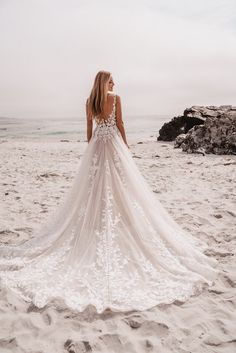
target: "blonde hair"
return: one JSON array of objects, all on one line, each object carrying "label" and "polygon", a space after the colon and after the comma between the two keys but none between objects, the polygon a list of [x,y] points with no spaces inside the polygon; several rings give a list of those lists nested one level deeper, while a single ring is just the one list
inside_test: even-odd
[{"label": "blonde hair", "polygon": [[92,113],[93,117],[98,115],[102,113],[103,111],[104,104],[107,98],[106,95],[105,89],[105,85],[109,79],[111,75],[111,73],[107,71],[100,71],[96,74],[92,90],[91,91],[89,98],[87,100],[86,104],[88,104]]}]

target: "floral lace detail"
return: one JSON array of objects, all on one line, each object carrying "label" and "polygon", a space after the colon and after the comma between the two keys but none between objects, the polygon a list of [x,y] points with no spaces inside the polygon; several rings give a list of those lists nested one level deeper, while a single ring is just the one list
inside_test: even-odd
[{"label": "floral lace detail", "polygon": [[88,176],[89,186],[87,194],[89,196],[91,192],[94,182],[95,177],[99,167],[99,162],[98,153],[95,153],[93,158],[92,159],[90,168],[89,166]]},{"label": "floral lace detail", "polygon": [[185,235],[183,231],[165,210],[149,189],[145,187],[145,180],[139,172],[128,149],[124,148],[122,139],[114,137],[118,134],[115,116],[115,100],[110,119],[97,122],[94,137],[89,144],[67,200],[53,222],[46,226],[43,232],[33,237],[32,242],[18,246],[0,246],[0,274],[1,284],[12,289],[26,300],[32,302],[38,307],[42,307],[56,298],[60,298],[72,309],[82,311],[89,305],[94,305],[99,313],[108,307],[116,311],[136,310],[145,310],[159,304],[170,303],[176,300],[186,300],[190,295],[195,294],[207,284],[211,284],[217,273],[214,268],[216,262],[201,253],[189,234]]},{"label": "floral lace detail", "polygon": [[119,155],[116,151],[114,151],[113,156],[114,159],[114,163],[118,171],[122,181],[124,187],[127,188],[127,180],[125,176],[125,172],[123,167],[122,164],[121,159]]},{"label": "floral lace detail", "polygon": [[[195,260],[190,257],[182,256],[179,254],[173,253],[173,249],[169,243],[164,239],[158,236],[158,233],[153,226],[150,219],[147,217],[147,213],[141,205],[135,200],[132,203],[133,208],[138,211],[143,220],[146,224],[146,227],[149,232],[151,236],[147,240],[159,255],[160,257],[164,259],[165,263],[173,270],[177,267],[181,271],[186,274],[186,269],[180,264],[184,261],[190,264],[194,264]],[[183,230],[178,232],[177,228],[174,232],[175,236],[181,240],[183,234]],[[189,239],[192,245],[196,246],[200,245],[193,239]]]},{"label": "floral lace detail", "polygon": [[92,159],[92,163],[89,169],[89,173],[88,178],[93,180],[95,176],[98,169],[98,155],[96,152],[94,156]]},{"label": "floral lace detail", "polygon": [[[97,239],[97,260],[92,267],[94,272],[100,277],[102,272],[104,275],[104,283],[106,290],[104,294],[103,301],[108,305],[112,303],[112,283],[114,284],[116,282],[116,278],[118,278],[118,273],[128,262],[127,257],[123,255],[119,247],[117,242],[115,241],[118,236],[116,232],[117,226],[121,219],[121,214],[119,213],[115,214],[113,207],[113,198],[111,190],[108,185],[106,188],[106,194],[103,200],[104,205],[102,210],[101,231],[97,230],[95,232]],[[106,173],[109,174],[108,167],[106,169]],[[96,272],[99,270],[99,273]]]},{"label": "floral lace detail", "polygon": [[114,98],[112,111],[108,118],[104,119],[99,119],[95,117],[96,124],[97,124],[93,135],[95,139],[98,139],[104,141],[102,142],[106,142],[118,134],[119,134],[119,130],[116,124],[116,108],[115,110],[116,104],[116,95],[114,95]]}]

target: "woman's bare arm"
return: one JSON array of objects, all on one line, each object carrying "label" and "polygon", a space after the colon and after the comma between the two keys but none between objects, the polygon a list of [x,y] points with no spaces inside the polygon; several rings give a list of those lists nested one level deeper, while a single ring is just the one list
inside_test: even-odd
[{"label": "woman's bare arm", "polygon": [[121,101],[120,96],[117,95],[116,98],[117,98],[116,103],[116,120],[117,126],[120,132],[125,144],[129,147],[126,139],[126,135],[123,121],[122,114]]},{"label": "woman's bare arm", "polygon": [[90,140],[92,136],[93,124],[93,119],[91,111],[89,107],[88,100],[86,102],[86,109],[87,125],[87,142],[89,143]]}]

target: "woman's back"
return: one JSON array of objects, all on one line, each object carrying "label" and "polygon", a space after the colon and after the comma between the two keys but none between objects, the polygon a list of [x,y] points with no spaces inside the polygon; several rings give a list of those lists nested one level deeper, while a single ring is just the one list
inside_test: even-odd
[{"label": "woman's back", "polygon": [[116,100],[116,95],[113,93],[108,93],[107,96],[107,100],[104,105],[103,110],[102,112],[94,117],[96,122],[99,123],[100,121],[104,121],[109,119],[112,114],[115,110]]},{"label": "woman's back", "polygon": [[110,96],[106,103],[106,106],[102,113],[94,117],[94,118],[96,122],[96,127],[94,131],[94,138],[97,139],[105,141],[114,137],[120,134],[119,125],[117,124],[116,113],[116,96],[115,94],[111,96]]}]

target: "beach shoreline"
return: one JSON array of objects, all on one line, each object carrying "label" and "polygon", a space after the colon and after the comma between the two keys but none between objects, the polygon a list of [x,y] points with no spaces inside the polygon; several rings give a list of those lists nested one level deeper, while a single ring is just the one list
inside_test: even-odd
[{"label": "beach shoreline", "polygon": [[[68,308],[61,309],[59,304],[50,305],[40,310],[25,302],[9,291],[2,290],[0,300],[1,319],[0,332],[0,352],[69,352],[70,345],[74,345],[76,353],[86,351],[86,345],[90,347],[92,352],[153,352],[232,353],[236,348],[234,332],[235,292],[235,260],[233,252],[235,248],[236,211],[235,200],[236,193],[235,174],[236,156],[188,154],[173,148],[173,142],[156,141],[156,136],[150,134],[149,138],[134,138],[129,140],[130,151],[138,167],[157,197],[180,225],[200,240],[208,245],[207,255],[216,258],[221,272],[214,286],[203,291],[200,295],[192,297],[186,302],[163,306],[159,306],[143,312],[121,313],[109,313],[94,317],[90,310],[78,315]],[[30,238],[41,224],[45,222],[60,204],[72,184],[87,145],[85,140],[79,142],[74,136],[47,138],[4,138],[0,139],[1,177],[0,190],[2,195],[0,215],[0,224],[1,244],[18,244]]]}]

